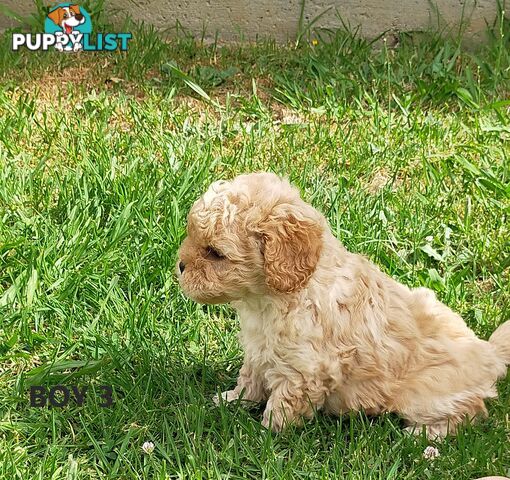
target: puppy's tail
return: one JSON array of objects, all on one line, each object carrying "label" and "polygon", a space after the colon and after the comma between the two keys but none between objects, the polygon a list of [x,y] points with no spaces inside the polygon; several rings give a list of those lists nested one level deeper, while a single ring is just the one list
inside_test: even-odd
[{"label": "puppy's tail", "polygon": [[510,320],[504,323],[497,328],[493,333],[489,339],[489,342],[494,346],[500,357],[504,360],[507,365],[510,365]]}]

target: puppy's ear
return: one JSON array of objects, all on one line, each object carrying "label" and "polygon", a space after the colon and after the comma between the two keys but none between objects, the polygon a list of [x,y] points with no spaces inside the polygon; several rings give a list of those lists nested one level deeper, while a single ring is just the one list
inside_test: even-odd
[{"label": "puppy's ear", "polygon": [[299,207],[289,204],[282,204],[275,207],[267,218],[259,224],[259,232],[262,238],[266,284],[273,290],[284,293],[289,293],[304,287],[316,268],[322,248],[322,238],[323,228],[319,222],[317,212],[308,206]]},{"label": "puppy's ear", "polygon": [[60,7],[48,13],[48,16],[56,25],[61,26],[61,23],[64,17],[64,9]]},{"label": "puppy's ear", "polygon": [[74,15],[81,14],[80,8],[79,6],[75,4],[76,5],[70,5],[69,7],[70,11],[74,12],[76,14]]}]

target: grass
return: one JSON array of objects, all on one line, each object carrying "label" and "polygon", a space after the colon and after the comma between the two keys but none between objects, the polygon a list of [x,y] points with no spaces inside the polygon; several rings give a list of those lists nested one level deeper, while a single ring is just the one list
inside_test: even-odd
[{"label": "grass", "polygon": [[[404,435],[397,416],[367,417],[362,413],[336,418],[320,415],[304,427],[276,435],[260,428],[261,409],[247,410],[238,404],[214,408],[211,395],[232,386],[243,358],[236,339],[237,321],[229,306],[199,306],[182,296],[173,273],[176,250],[184,236],[187,209],[211,181],[247,171],[270,170],[289,176],[306,198],[326,214],[336,235],[352,251],[365,254],[392,276],[410,286],[428,285],[484,339],[508,317],[510,297],[510,121],[509,116],[510,66],[508,26],[503,19],[492,30],[492,41],[480,52],[467,52],[458,42],[430,36],[419,41],[402,35],[395,50],[381,42],[378,49],[349,32],[317,33],[316,46],[301,38],[297,48],[265,42],[235,46],[206,45],[185,35],[166,42],[148,28],[130,25],[135,37],[128,54],[11,53],[7,33],[0,44],[0,479],[176,478],[288,479],[469,479],[491,474],[510,475],[509,423],[510,379],[499,383],[500,399],[489,402],[490,417],[437,445],[442,456],[431,462],[421,456],[429,441]],[[90,387],[83,407],[30,408],[28,393],[31,385]],[[101,408],[100,385],[112,385],[116,391],[112,408]],[[141,452],[145,440],[156,444],[152,455]]]}]

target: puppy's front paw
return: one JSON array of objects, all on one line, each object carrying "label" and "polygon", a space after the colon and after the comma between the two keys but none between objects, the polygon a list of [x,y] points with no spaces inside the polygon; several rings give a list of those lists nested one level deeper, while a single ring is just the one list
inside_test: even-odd
[{"label": "puppy's front paw", "polygon": [[[217,407],[218,406],[219,406],[221,402],[225,403],[229,403],[238,399],[239,397],[238,393],[234,390],[228,390],[230,391],[225,391],[220,394],[222,395],[217,394],[213,396],[213,401]],[[221,396],[221,401],[220,399]]]},{"label": "puppy's front paw", "polygon": [[279,414],[279,413],[272,410],[266,408],[263,415],[263,418],[261,423],[264,428],[269,429],[276,433],[281,432],[283,428],[284,424],[284,419],[283,415]]},{"label": "puppy's front paw", "polygon": [[[448,422],[440,422],[435,424],[429,425],[418,425],[416,424],[405,427],[404,430],[407,433],[416,436],[420,436],[425,430],[426,438],[430,440],[441,441],[449,433]],[[455,427],[451,430],[455,433]]]}]

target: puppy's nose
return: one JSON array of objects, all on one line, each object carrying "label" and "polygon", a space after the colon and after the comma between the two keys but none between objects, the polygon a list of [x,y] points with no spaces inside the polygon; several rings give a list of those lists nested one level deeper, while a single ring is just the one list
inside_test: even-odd
[{"label": "puppy's nose", "polygon": [[181,260],[179,263],[179,270],[181,274],[182,274],[185,269],[185,265]]},{"label": "puppy's nose", "polygon": [[81,14],[76,14],[75,16],[76,20],[81,21],[83,19],[83,15]]}]

